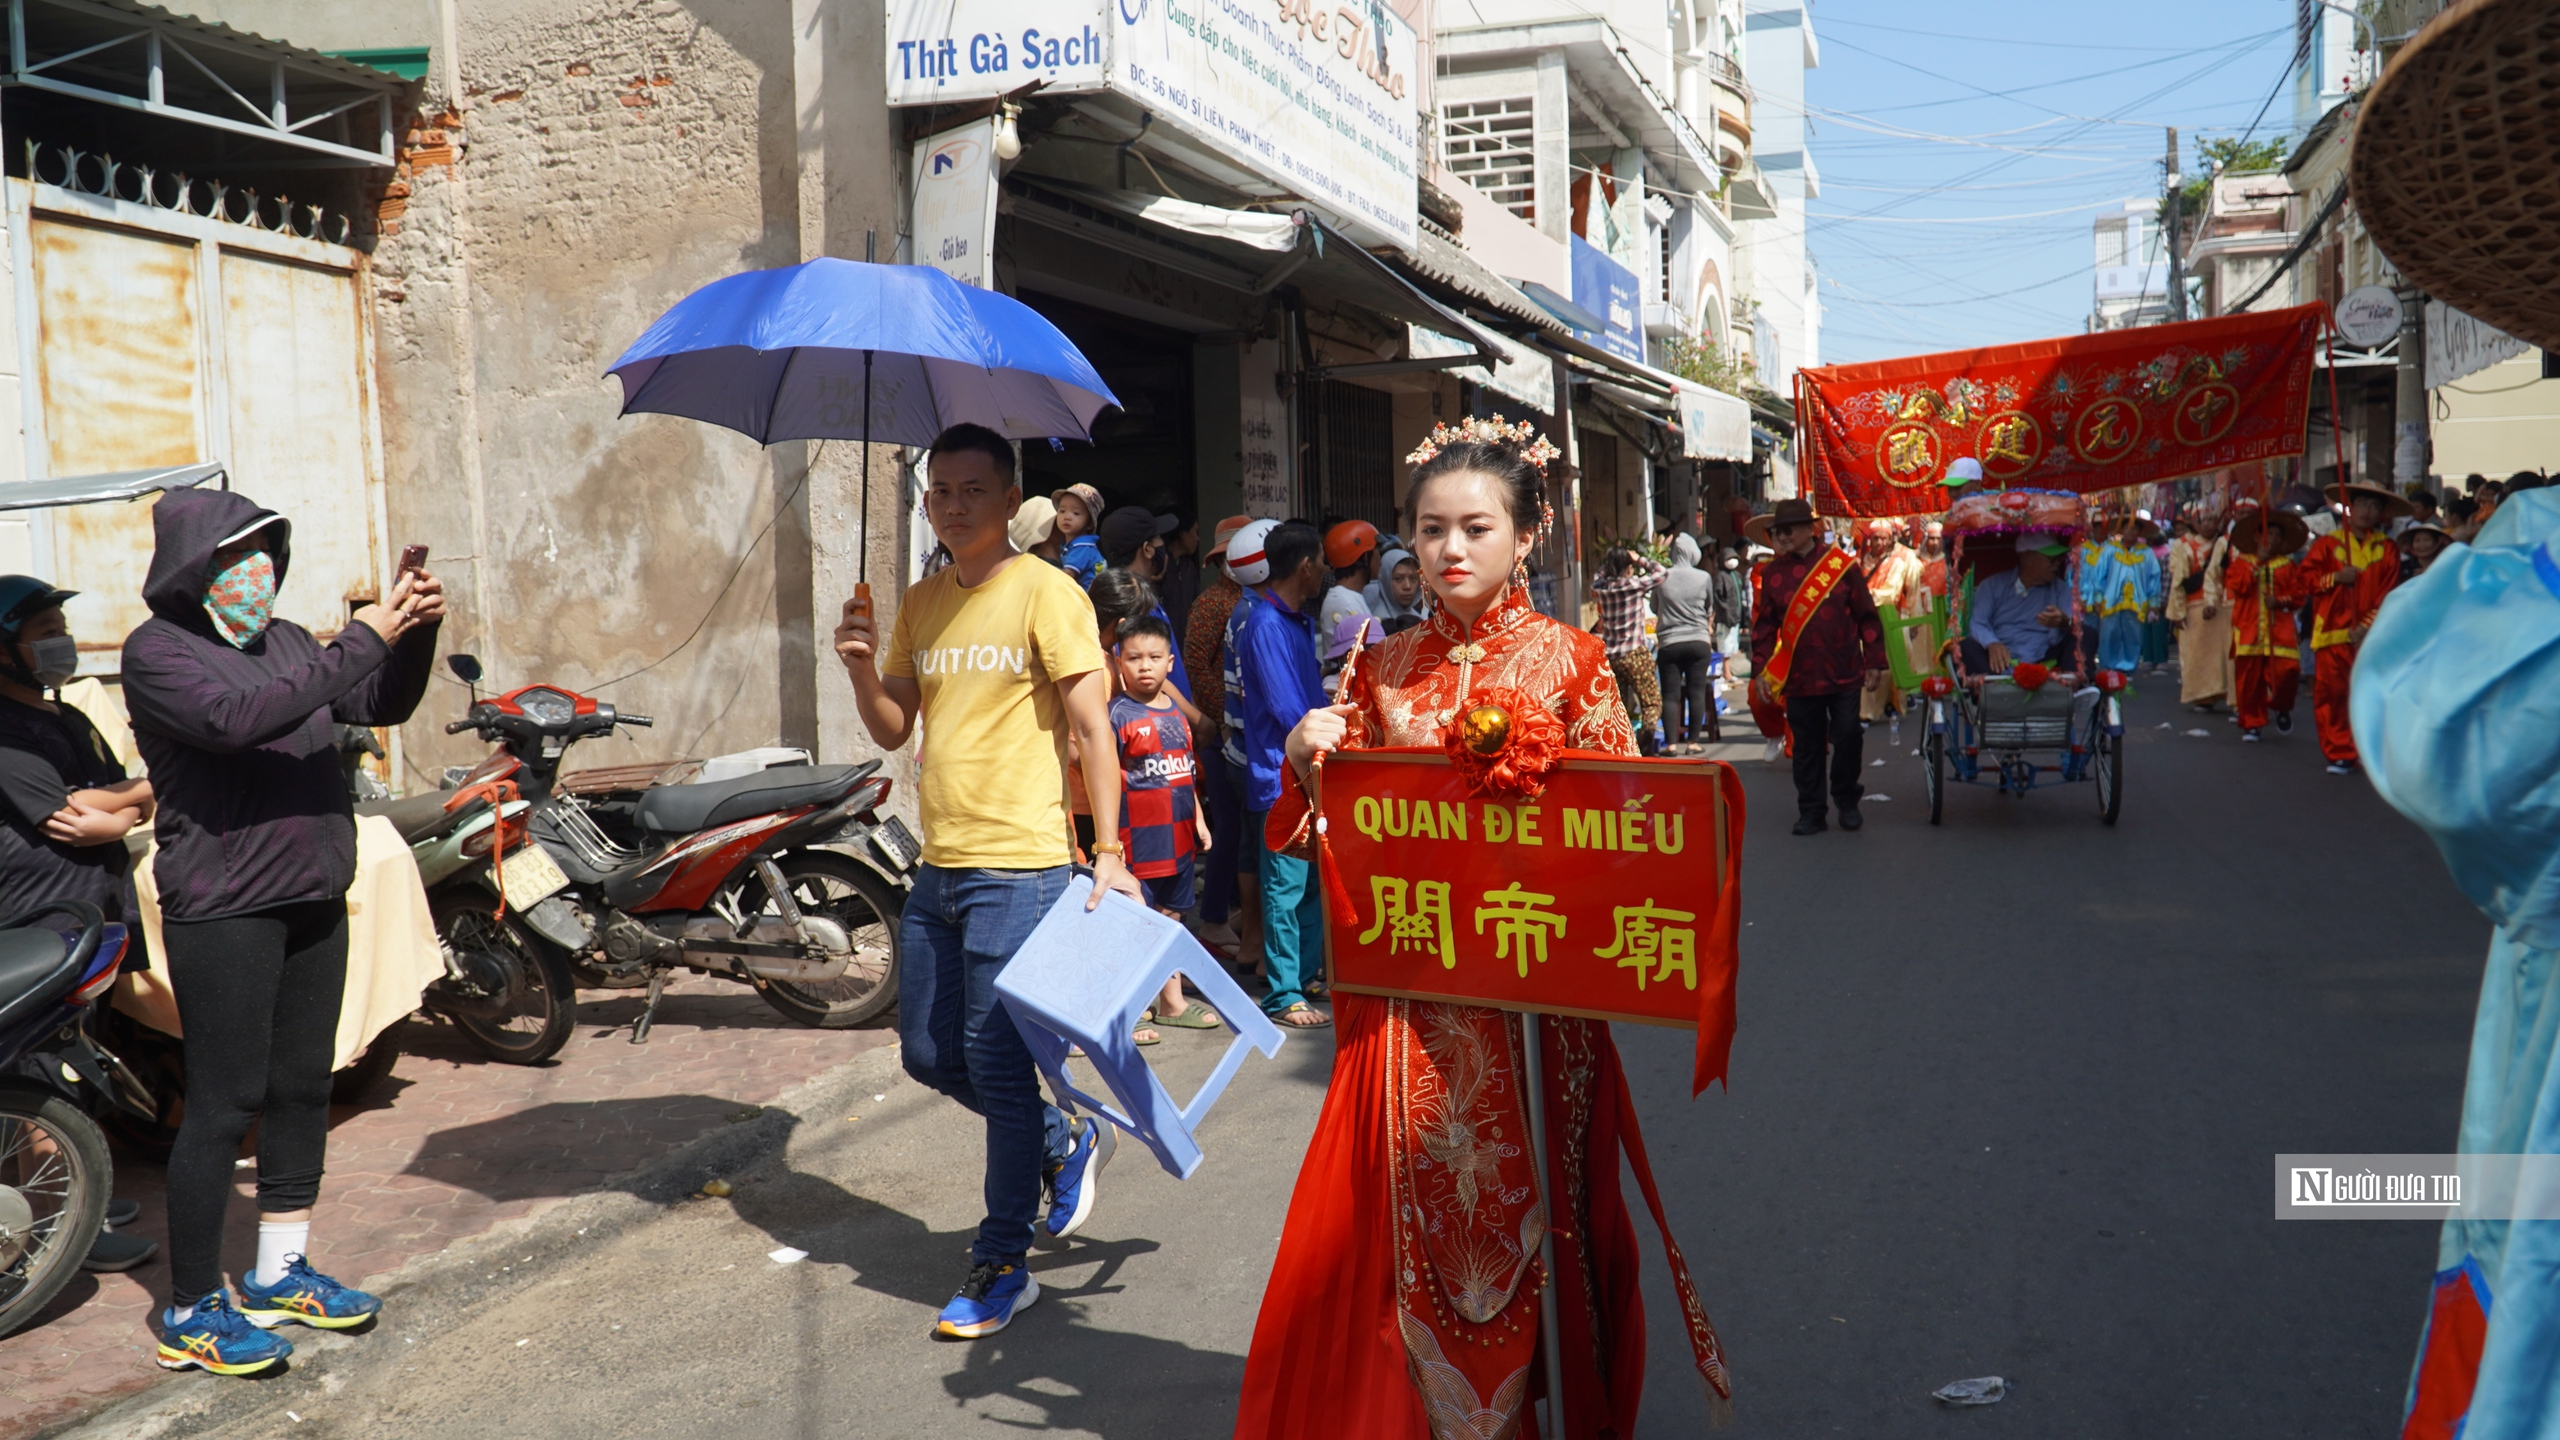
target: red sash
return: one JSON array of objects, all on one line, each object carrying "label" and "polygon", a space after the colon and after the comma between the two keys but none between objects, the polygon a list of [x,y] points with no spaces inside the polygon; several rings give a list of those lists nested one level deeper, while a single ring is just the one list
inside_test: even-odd
[{"label": "red sash", "polygon": [[1844,548],[1830,547],[1823,551],[1790,600],[1763,674],[1769,694],[1782,700],[1796,643],[1806,624],[1846,576],[1855,569],[1855,562]]}]

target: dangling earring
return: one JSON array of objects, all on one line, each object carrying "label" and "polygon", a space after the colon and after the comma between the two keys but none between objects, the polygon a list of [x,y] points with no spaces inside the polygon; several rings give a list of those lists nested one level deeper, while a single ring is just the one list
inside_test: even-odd
[{"label": "dangling earring", "polygon": [[1511,577],[1512,583],[1520,589],[1526,595],[1529,585],[1529,574],[1526,569],[1525,558],[1515,563],[1515,567]]}]

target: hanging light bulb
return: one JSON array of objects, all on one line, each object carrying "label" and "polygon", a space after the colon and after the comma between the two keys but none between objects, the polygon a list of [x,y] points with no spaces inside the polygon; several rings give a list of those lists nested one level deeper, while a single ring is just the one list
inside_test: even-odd
[{"label": "hanging light bulb", "polygon": [[1020,108],[1017,104],[1006,103],[1000,107],[1000,116],[993,143],[995,154],[1000,159],[1008,161],[1018,158],[1022,148],[1017,122]]}]

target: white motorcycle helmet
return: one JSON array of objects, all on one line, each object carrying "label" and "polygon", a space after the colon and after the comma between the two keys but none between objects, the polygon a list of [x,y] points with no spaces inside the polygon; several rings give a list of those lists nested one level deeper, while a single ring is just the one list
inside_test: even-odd
[{"label": "white motorcycle helmet", "polygon": [[1239,584],[1249,587],[1265,584],[1271,577],[1271,566],[1266,547],[1270,533],[1282,522],[1272,519],[1258,519],[1238,530],[1230,537],[1226,550],[1228,570]]}]

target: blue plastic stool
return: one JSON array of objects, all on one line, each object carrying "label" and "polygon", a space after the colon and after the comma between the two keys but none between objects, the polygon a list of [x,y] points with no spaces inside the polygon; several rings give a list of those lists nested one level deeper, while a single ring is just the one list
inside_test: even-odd
[{"label": "blue plastic stool", "polygon": [[[1118,893],[1107,893],[1098,910],[1085,912],[1092,881],[1078,875],[999,974],[994,985],[1059,1103],[1078,1102],[1145,1143],[1168,1172],[1187,1180],[1202,1163],[1194,1133],[1251,1049],[1272,1057],[1286,1038],[1182,924]],[[1131,1033],[1165,982],[1178,973],[1192,981],[1234,1036],[1212,1073],[1187,1105],[1177,1105],[1140,1053]],[[1117,1108],[1079,1089],[1066,1070],[1070,1047],[1080,1045],[1117,1102]]]}]

